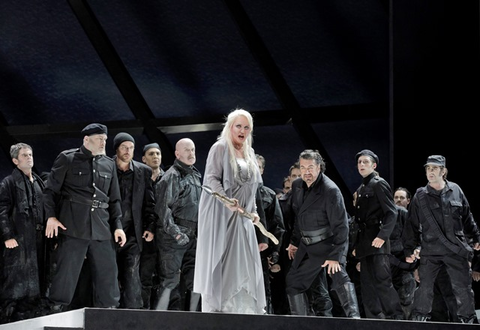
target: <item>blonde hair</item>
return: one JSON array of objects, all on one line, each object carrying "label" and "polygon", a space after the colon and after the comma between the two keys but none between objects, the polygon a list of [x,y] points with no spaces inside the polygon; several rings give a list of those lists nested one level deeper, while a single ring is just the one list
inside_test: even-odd
[{"label": "blonde hair", "polygon": [[250,150],[251,150],[253,143],[253,118],[251,114],[246,110],[237,108],[229,113],[224,124],[224,126],[217,140],[225,140],[227,144],[229,152],[230,158],[230,163],[234,171],[235,176],[237,176],[238,168],[235,153],[235,149],[233,145],[231,133],[231,129],[236,119],[240,116],[244,116],[247,120],[251,129],[249,134],[244,144],[243,152],[243,156],[253,174],[256,166],[255,161],[251,156]]}]

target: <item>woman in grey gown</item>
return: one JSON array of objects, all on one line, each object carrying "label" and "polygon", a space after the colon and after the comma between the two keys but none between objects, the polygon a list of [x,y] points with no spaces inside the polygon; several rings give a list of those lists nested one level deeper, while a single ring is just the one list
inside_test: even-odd
[{"label": "woman in grey gown", "polygon": [[202,295],[202,312],[225,312],[247,314],[264,314],[266,302],[260,250],[269,246],[265,244],[258,244],[253,221],[241,215],[238,207],[243,206],[246,211],[255,214],[255,221],[259,221],[255,201],[255,194],[258,186],[262,181],[252,144],[253,119],[250,113],[242,109],[236,109],[229,114],[221,135],[211,148],[207,158],[203,184],[218,193],[236,201],[235,206],[228,206],[206,193],[202,193],[199,203],[198,235],[194,282],[194,291]]}]

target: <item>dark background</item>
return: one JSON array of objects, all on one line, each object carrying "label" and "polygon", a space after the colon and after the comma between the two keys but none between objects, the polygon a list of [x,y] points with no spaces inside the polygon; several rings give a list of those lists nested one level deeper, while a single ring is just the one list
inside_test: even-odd
[{"label": "dark background", "polygon": [[360,149],[369,148],[380,156],[379,172],[394,187],[404,186],[412,191],[426,184],[423,164],[430,153],[447,156],[448,178],[463,187],[475,215],[480,195],[476,188],[477,126],[474,120],[479,108],[479,1],[375,0],[279,0],[275,1],[181,0],[170,1],[134,0],[2,0],[0,13],[0,176],[7,176],[13,168],[9,155],[10,144],[24,141],[33,147],[37,172],[49,171],[57,153],[81,145],[80,129],[93,121],[109,126],[108,154],[113,156],[112,139],[118,132],[127,131],[136,138],[135,158],[140,161],[143,145],[156,141],[162,146],[164,166],[172,164],[175,141],[183,137],[191,137],[197,145],[197,168],[203,173],[207,153],[219,134],[226,115],[237,106],[250,111],[254,117],[254,149],[266,158],[265,184],[272,188],[281,187],[283,178],[302,150],[309,148],[318,149],[327,161],[327,174],[339,185],[349,207],[352,194],[361,181],[353,158]]}]

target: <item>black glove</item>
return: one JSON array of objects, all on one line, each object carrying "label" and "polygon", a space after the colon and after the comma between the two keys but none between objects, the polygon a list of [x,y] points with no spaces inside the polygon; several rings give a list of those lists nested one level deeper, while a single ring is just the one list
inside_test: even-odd
[{"label": "black glove", "polygon": [[271,254],[270,259],[271,264],[277,264],[279,260],[279,253],[275,251]]},{"label": "black glove", "polygon": [[184,233],[180,233],[176,235],[180,235],[180,238],[176,239],[177,240],[177,244],[181,246],[183,246],[189,243],[189,239],[187,235]]}]

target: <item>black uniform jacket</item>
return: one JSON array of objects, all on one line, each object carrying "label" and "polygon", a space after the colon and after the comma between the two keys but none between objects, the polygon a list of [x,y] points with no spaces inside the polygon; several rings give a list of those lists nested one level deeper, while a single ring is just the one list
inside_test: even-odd
[{"label": "black uniform jacket", "polygon": [[114,231],[122,228],[121,217],[121,199],[115,164],[112,159],[104,155],[93,156],[89,150],[83,147],[62,151],[55,160],[48,178],[46,187],[44,191],[44,202],[46,218],[55,217],[65,226],[67,230],[60,230],[59,234],[82,239],[95,240],[110,240]]},{"label": "black uniform jacket", "polygon": [[[334,260],[344,263],[348,246],[348,234],[349,232],[348,219],[343,197],[338,187],[332,180],[322,173],[318,177],[316,182],[310,187],[311,190],[304,201],[304,196],[306,184],[301,179],[293,181],[291,192],[290,207],[295,216],[294,229],[291,240],[292,244],[299,247],[294,261],[301,261],[304,250],[311,257],[315,257],[324,260]],[[302,231],[314,231],[324,228],[330,230],[333,235],[326,239],[315,244],[307,245],[301,240],[301,236]]]},{"label": "black uniform jacket", "polygon": [[[390,186],[385,180],[374,173],[362,179],[362,184],[357,190],[357,194],[355,220],[359,225],[359,229],[355,249],[357,258],[375,254],[390,254],[390,236],[396,224],[398,212],[393,198],[393,194]],[[385,242],[381,248],[376,248],[371,245],[373,240],[377,237],[382,238]]]},{"label": "black uniform jacket", "polygon": [[443,233],[450,242],[464,249],[469,252],[469,260],[473,255],[473,251],[469,244],[470,243],[480,242],[480,232],[476,222],[471,212],[469,204],[461,188],[453,182],[447,181],[444,191],[439,192],[432,188],[428,185],[424,187],[419,188],[412,199],[409,209],[409,213],[408,226],[406,227],[407,237],[405,244],[405,252],[407,256],[411,255],[414,249],[421,245],[421,256],[441,256],[451,252],[442,241],[440,238],[440,233],[432,223],[427,220],[421,206],[419,198],[419,190],[425,191],[426,207],[437,223]]}]

